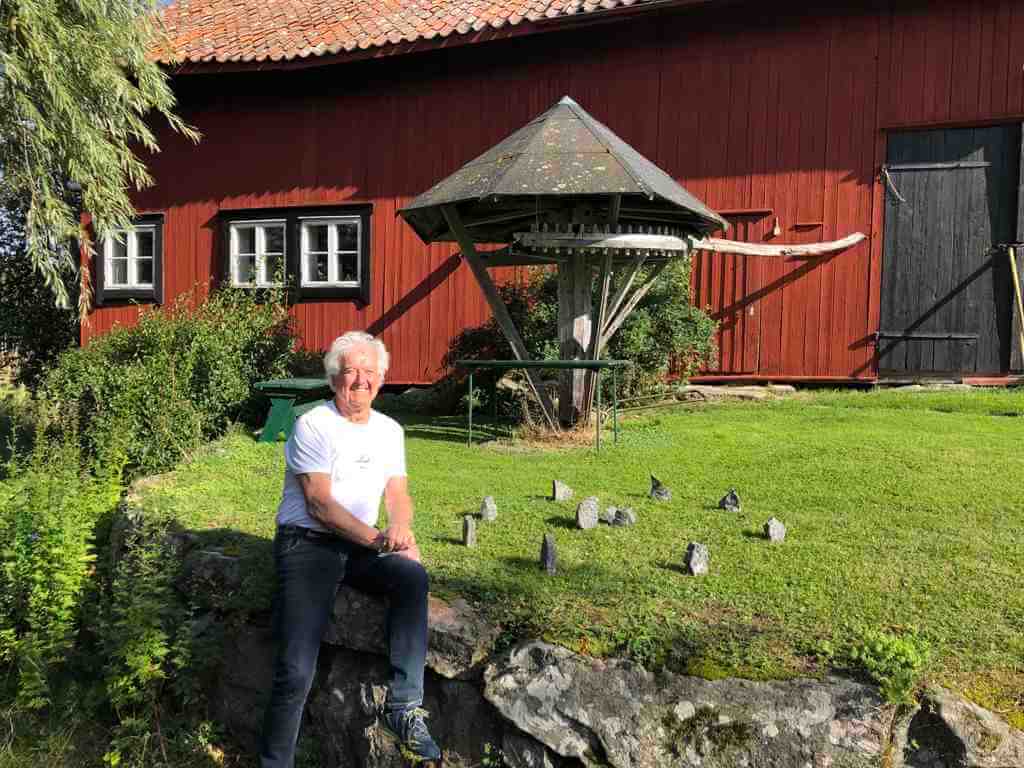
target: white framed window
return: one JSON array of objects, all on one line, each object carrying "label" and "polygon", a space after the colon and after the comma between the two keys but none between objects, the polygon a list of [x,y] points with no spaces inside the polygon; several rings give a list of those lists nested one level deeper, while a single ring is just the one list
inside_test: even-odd
[{"label": "white framed window", "polygon": [[276,287],[281,285],[286,255],[286,221],[282,219],[229,222],[230,281],[232,285],[240,287]]},{"label": "white framed window", "polygon": [[357,215],[308,218],[300,218],[300,285],[310,287],[356,287],[362,283],[362,259],[363,217]]},{"label": "white framed window", "polygon": [[154,224],[139,224],[128,230],[116,231],[104,241],[104,255],[103,288],[107,290],[153,290],[157,259],[158,226]]}]

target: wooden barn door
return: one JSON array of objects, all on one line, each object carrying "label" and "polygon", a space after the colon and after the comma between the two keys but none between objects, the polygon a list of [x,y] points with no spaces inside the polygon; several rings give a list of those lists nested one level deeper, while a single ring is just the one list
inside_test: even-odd
[{"label": "wooden barn door", "polygon": [[950,129],[892,133],[888,138],[887,164],[882,173],[886,197],[878,357],[880,377],[908,374],[1003,374],[1009,369],[1012,325],[1010,268],[1005,250],[995,246],[1017,240],[1017,191],[1020,166],[1021,132],[1018,124],[980,128]]}]

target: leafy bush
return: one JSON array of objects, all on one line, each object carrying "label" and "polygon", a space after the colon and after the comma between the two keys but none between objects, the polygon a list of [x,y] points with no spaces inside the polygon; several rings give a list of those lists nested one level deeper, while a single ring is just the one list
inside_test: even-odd
[{"label": "leafy bush", "polygon": [[83,472],[74,428],[65,430],[62,440],[39,439],[31,456],[0,487],[0,664],[17,671],[17,703],[25,709],[38,709],[50,703],[52,684],[75,644],[80,626],[82,600],[94,566],[93,534],[97,521],[115,507],[120,495],[121,468],[115,459],[95,473]]},{"label": "leafy bush", "polygon": [[[77,341],[78,335],[77,319],[73,311],[56,307],[52,293],[34,267],[28,256],[24,238],[24,218],[23,213],[0,206],[0,359],[6,353],[16,353],[16,370],[18,381],[34,387],[45,368],[53,362],[59,354]],[[64,276],[72,307],[76,304],[77,286],[72,273],[68,272]]]},{"label": "leafy bush", "polygon": [[87,456],[112,448],[125,454],[131,472],[153,472],[168,469],[206,439],[219,435],[232,420],[253,420],[262,413],[262,398],[251,389],[256,381],[286,375],[295,341],[286,311],[278,300],[261,301],[249,292],[225,288],[194,308],[187,295],[167,309],[145,312],[135,328],[118,328],[80,349],[68,350],[44,379],[44,397],[77,415]]},{"label": "leafy bush", "polygon": [[[619,375],[620,395],[639,396],[656,392],[663,388],[671,366],[684,378],[715,358],[714,334],[717,324],[703,312],[690,304],[690,259],[680,259],[670,264],[612,338],[601,356],[607,359],[625,359],[635,363]],[[531,359],[559,360],[557,274],[551,270],[536,270],[527,284],[506,284],[499,287],[499,292],[520,331]],[[513,359],[512,351],[494,319],[483,325],[465,330],[453,339],[444,363],[452,368],[456,359]],[[610,397],[611,377],[602,376],[602,384]],[[634,284],[642,284],[650,275],[641,272]],[[489,397],[486,379],[482,384],[484,397]],[[596,291],[592,301],[600,301]]]},{"label": "leafy bush", "polygon": [[930,644],[926,640],[913,632],[901,635],[875,630],[864,631],[861,640],[850,650],[850,660],[864,671],[880,686],[883,697],[890,703],[908,705],[913,704],[915,688],[921,673],[931,656]]}]

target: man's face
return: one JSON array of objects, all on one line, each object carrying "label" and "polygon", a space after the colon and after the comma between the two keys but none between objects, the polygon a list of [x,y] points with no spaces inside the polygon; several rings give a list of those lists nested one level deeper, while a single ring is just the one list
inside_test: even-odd
[{"label": "man's face", "polygon": [[378,371],[378,358],[376,349],[372,345],[362,344],[354,347],[342,358],[340,371],[334,378],[336,395],[343,405],[355,412],[362,412],[368,410],[382,383],[382,378]]}]

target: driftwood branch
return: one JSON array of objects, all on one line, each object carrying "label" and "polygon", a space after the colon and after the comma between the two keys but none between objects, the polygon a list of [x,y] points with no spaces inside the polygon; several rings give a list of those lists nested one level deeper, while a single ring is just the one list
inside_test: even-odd
[{"label": "driftwood branch", "polygon": [[804,244],[778,245],[755,244],[716,238],[707,238],[694,242],[693,249],[698,250],[739,255],[789,257],[787,256],[810,257],[828,254],[846,249],[866,239],[866,235],[858,232],[836,241]]}]

